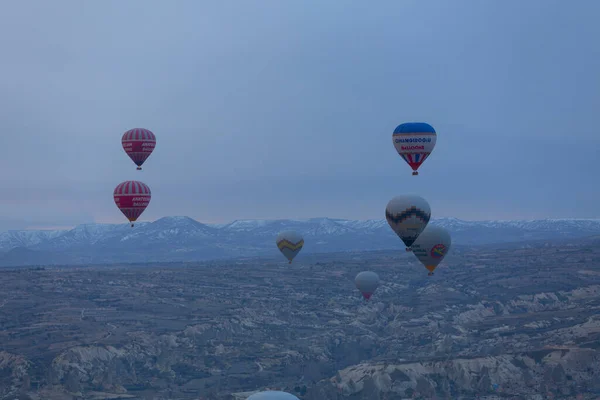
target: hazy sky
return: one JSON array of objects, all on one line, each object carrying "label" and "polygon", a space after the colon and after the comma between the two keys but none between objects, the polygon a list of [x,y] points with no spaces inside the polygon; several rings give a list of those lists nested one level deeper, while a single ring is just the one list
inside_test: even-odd
[{"label": "hazy sky", "polygon": [[[452,216],[465,219],[498,219],[560,217],[598,218],[600,139],[597,133],[600,116],[600,2],[595,0],[409,1],[181,1],[21,1],[3,1],[0,22],[0,230],[71,225],[90,222],[126,222],[111,198],[114,187],[123,180],[138,179],[151,186],[153,198],[141,220],[153,220],[166,215],[186,215],[204,222],[222,222],[246,218],[299,218],[323,216],[356,219],[383,218],[387,201],[397,194],[416,193],[430,201],[433,217]],[[437,146],[416,177],[395,151],[390,134],[399,123],[425,120],[438,130]],[[147,127],[157,135],[157,148],[139,173],[121,148],[121,133],[133,127]]]}]

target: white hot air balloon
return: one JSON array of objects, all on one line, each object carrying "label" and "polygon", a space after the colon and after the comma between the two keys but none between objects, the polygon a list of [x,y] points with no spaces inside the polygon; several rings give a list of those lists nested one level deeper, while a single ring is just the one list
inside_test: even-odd
[{"label": "white hot air balloon", "polygon": [[430,271],[428,275],[433,275],[433,272],[441,262],[449,251],[451,244],[451,237],[448,231],[441,227],[431,225],[426,227],[424,231],[419,236],[412,245],[412,249],[415,255],[424,266]]},{"label": "white hot air balloon", "polygon": [[395,197],[389,201],[385,211],[386,219],[391,228],[400,238],[406,246],[408,252],[413,243],[425,228],[430,220],[431,212],[428,202],[420,196],[412,195],[404,195]]},{"label": "white hot air balloon", "polygon": [[288,259],[291,265],[293,259],[295,258],[302,248],[304,244],[303,236],[294,231],[285,231],[278,234],[276,241],[277,246],[284,256]]},{"label": "white hot air balloon", "polygon": [[289,393],[280,391],[266,391],[262,392],[256,393],[247,398],[246,400],[299,400],[299,398]]},{"label": "white hot air balloon", "polygon": [[358,274],[355,278],[355,283],[357,288],[362,294],[367,302],[378,287],[380,282],[379,277],[375,272],[369,271],[363,271]]}]

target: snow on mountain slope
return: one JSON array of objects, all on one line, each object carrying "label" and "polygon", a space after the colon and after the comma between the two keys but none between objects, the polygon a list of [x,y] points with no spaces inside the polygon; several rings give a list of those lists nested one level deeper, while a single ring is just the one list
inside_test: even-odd
[{"label": "snow on mountain slope", "polygon": [[232,232],[245,232],[254,230],[265,227],[267,225],[276,223],[276,220],[237,220],[227,224],[222,224],[220,225],[224,230]]},{"label": "snow on mountain slope", "polygon": [[26,230],[22,231],[9,231],[0,233],[0,251],[7,251],[19,247],[27,247],[42,243],[60,236],[66,233],[67,231],[60,230],[42,230],[38,231],[30,230]]},{"label": "snow on mountain slope", "polygon": [[220,233],[218,229],[203,224],[188,217],[164,217],[151,223],[147,223],[138,229],[129,229],[125,234],[120,237],[120,242],[132,242],[137,240],[141,240],[150,243],[160,242],[161,243],[170,242],[173,244],[179,244],[205,238],[210,238],[214,237]]},{"label": "snow on mountain slope", "polygon": [[490,221],[489,225],[496,226],[500,224],[526,230],[564,231],[575,230],[593,232],[597,232],[597,230],[600,225],[600,219],[545,219],[543,220],[527,220],[505,221]]},{"label": "snow on mountain slope", "polygon": [[348,228],[345,224],[337,222],[345,220],[338,220],[327,218],[313,218],[302,220],[237,220],[221,228],[226,232],[233,233],[251,233],[262,236],[275,235],[282,230],[294,230],[301,231],[304,236],[333,235],[340,235],[353,232],[354,228]]},{"label": "snow on mountain slope", "polygon": [[[293,229],[304,235],[306,242],[303,253],[316,252],[375,250],[402,248],[399,240],[383,219],[359,221],[325,218],[315,218],[300,220],[239,220],[228,224],[206,225],[187,217],[165,217],[153,222],[137,223],[133,229],[127,224],[88,224],[62,231],[12,231],[0,233],[0,252],[5,253],[17,248],[41,251],[45,254],[62,254],[62,258],[92,260],[99,262],[108,262],[114,259],[134,262],[179,260],[189,261],[211,257],[242,256],[253,256],[272,253],[275,235],[282,230]],[[519,242],[529,240],[543,240],[584,237],[600,234],[600,220],[557,219],[510,221],[466,221],[453,218],[432,219],[431,224],[445,227],[452,233],[453,243],[471,245]],[[27,258],[28,251],[12,252],[9,260],[16,263],[20,257]]]},{"label": "snow on mountain slope", "polygon": [[[120,236],[126,233],[131,227],[127,224],[123,225],[105,224],[84,224],[67,231],[57,231],[56,235],[48,240],[43,242],[22,245],[29,248],[33,245],[37,245],[36,247],[43,250],[67,250],[74,247],[87,246],[92,245],[105,240],[110,237]],[[138,227],[142,227],[148,223],[140,223]]]},{"label": "snow on mountain slope", "polygon": [[386,220],[335,220],[340,224],[348,227],[357,231],[370,232],[374,232],[383,229],[390,229],[390,228]]}]

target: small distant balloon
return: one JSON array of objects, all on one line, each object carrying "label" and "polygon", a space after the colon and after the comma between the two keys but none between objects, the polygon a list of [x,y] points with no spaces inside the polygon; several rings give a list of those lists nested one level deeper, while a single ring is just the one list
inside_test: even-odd
[{"label": "small distant balloon", "polygon": [[151,199],[151,192],[149,187],[144,183],[137,181],[126,181],[119,184],[115,189],[113,195],[115,203],[120,210],[131,223],[132,228],[135,222],[145,210]]},{"label": "small distant balloon", "polygon": [[256,393],[248,397],[246,400],[301,400],[295,396],[289,393],[280,391],[265,391]]},{"label": "small distant balloon", "polygon": [[413,175],[418,175],[418,169],[429,156],[435,147],[437,135],[433,127],[427,123],[417,122],[403,123],[396,128],[393,133],[393,144],[398,153],[409,165],[413,170]]},{"label": "small distant balloon", "polygon": [[379,285],[379,276],[375,272],[369,271],[363,271],[358,274],[355,278],[355,283],[357,288],[362,294],[365,300],[369,300]]},{"label": "small distant balloon", "polygon": [[431,212],[428,202],[420,196],[412,195],[404,195],[402,196],[397,196],[390,200],[385,210],[386,219],[391,228],[400,238],[406,246],[408,252],[413,243],[425,228],[430,220]]},{"label": "small distant balloon", "polygon": [[448,231],[441,227],[432,225],[426,227],[412,245],[413,252],[419,260],[429,271],[429,276],[433,275],[433,272],[441,262],[449,251],[451,244],[451,237]]},{"label": "small distant balloon", "polygon": [[276,244],[279,249],[284,256],[288,259],[291,265],[293,259],[296,257],[303,247],[304,243],[303,237],[298,233],[294,231],[286,231],[279,233],[276,239]]},{"label": "small distant balloon", "polygon": [[122,137],[122,145],[124,150],[127,154],[137,166],[137,170],[141,170],[141,167],[146,160],[152,153],[156,145],[156,138],[153,132],[147,129],[141,128],[135,128],[125,132]]}]

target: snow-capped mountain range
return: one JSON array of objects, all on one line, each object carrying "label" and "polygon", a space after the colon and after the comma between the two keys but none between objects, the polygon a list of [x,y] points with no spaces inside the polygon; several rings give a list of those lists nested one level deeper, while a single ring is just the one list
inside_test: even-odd
[{"label": "snow-capped mountain range", "polygon": [[[404,249],[400,239],[393,233],[385,220],[367,220],[363,221],[322,218],[299,220],[240,220],[227,224],[204,224],[187,217],[165,217],[156,221],[137,223],[133,229],[127,224],[91,224],[81,225],[69,230],[37,231],[11,231],[0,233],[0,265],[7,266],[61,264],[197,261],[210,259],[278,255],[274,242],[277,233],[285,229],[293,229],[304,235],[305,245],[302,253]],[[507,221],[466,221],[453,218],[442,218],[429,222],[435,225],[443,226],[451,232],[454,245],[474,245],[586,237],[600,234],[600,220],[558,219]]]}]

